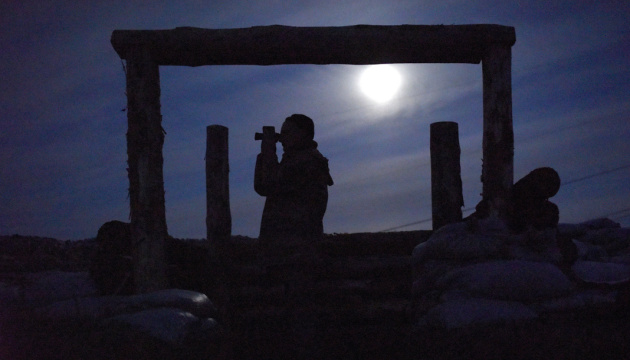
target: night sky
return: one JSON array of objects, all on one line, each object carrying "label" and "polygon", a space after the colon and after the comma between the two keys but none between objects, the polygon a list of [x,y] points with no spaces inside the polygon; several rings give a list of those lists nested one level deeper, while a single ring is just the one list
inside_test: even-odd
[{"label": "night sky", "polygon": [[[0,233],[79,239],[94,237],[100,225],[110,220],[129,221],[126,139],[127,122],[124,65],[109,42],[115,29],[170,29],[181,26],[208,28],[238,28],[263,25],[318,26],[376,25],[497,24],[516,27],[516,42],[512,49],[513,114],[515,140],[514,175],[515,181],[537,167],[550,166],[559,172],[564,185],[552,200],[560,207],[560,222],[578,222],[605,216],[630,227],[630,22],[630,1],[409,1],[176,1],[1,1],[0,5]],[[167,134],[163,150],[167,222],[170,235],[182,238],[205,238],[205,128],[216,123],[229,127],[230,188],[233,234],[257,237],[264,200],[253,189],[254,164],[261,145],[253,137],[265,125],[280,127],[285,117],[298,112],[314,118],[320,151],[328,158],[335,185],[329,188],[329,205],[324,221],[325,233],[374,232],[414,223],[398,230],[431,229],[431,204],[429,124],[438,121],[458,121],[465,209],[473,208],[481,198],[482,81],[481,64],[394,64],[402,79],[401,87],[390,102],[378,103],[365,96],[358,87],[359,77],[368,66],[327,65],[160,67],[163,126]]]}]

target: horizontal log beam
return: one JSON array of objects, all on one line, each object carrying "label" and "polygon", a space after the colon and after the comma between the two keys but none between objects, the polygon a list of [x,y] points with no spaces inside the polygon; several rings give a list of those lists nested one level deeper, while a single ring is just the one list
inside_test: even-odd
[{"label": "horizontal log beam", "polygon": [[389,63],[479,63],[486,48],[490,45],[512,46],[515,42],[515,31],[513,27],[498,25],[481,24],[477,25],[407,25],[387,26],[361,25],[338,27],[293,27],[276,25],[234,29],[207,29],[184,27],[167,30],[114,30],[110,41],[122,60],[127,58],[133,48],[148,47],[155,62],[160,65],[200,66],[205,65],[267,65],[290,64],[366,64]]}]

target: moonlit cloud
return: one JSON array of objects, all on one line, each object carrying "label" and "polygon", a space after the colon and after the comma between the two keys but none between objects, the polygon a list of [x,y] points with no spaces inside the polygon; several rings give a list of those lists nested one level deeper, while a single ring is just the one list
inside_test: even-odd
[{"label": "moonlit cloud", "polygon": [[[630,85],[627,15],[630,5],[617,2],[550,2],[533,0],[518,3],[486,2],[383,1],[345,2],[322,0],[289,2],[185,1],[179,3],[126,1],[102,2],[61,2],[50,5],[37,1],[4,2],[0,6],[0,80],[0,234],[15,233],[76,239],[94,236],[102,223],[114,219],[128,221],[126,145],[127,117],[123,64],[109,43],[114,29],[167,29],[179,26],[231,28],[267,25],[315,26],[491,23],[515,26],[517,41],[513,48],[512,69],[516,180],[538,166],[553,166],[566,181],[626,165]],[[465,208],[474,207],[480,199],[482,100],[482,80],[480,64],[394,64],[404,80],[398,95],[386,106],[375,105],[357,89],[357,80],[365,66],[328,65],[161,67],[163,129],[167,131],[164,148],[167,227],[173,236],[196,238],[205,237],[205,127],[217,123],[230,128],[230,190],[234,234],[257,236],[264,200],[253,191],[254,162],[260,146],[252,137],[264,125],[279,126],[291,113],[305,113],[316,121],[316,138],[323,154],[329,158],[334,184],[324,225],[327,232],[377,231],[430,218],[429,124],[438,121],[459,122]],[[630,199],[627,168],[564,186],[553,200],[559,205],[563,222],[581,221],[626,209]],[[430,228],[430,221],[403,229]]]}]

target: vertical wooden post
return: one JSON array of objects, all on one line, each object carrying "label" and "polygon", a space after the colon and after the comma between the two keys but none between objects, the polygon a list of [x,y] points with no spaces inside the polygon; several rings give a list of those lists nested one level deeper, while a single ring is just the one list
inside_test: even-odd
[{"label": "vertical wooden post", "polygon": [[460,148],[458,136],[458,124],[454,122],[437,122],[430,125],[431,182],[432,186],[432,214],[433,230],[437,230],[441,227],[450,223],[458,222],[462,220],[462,210],[463,202],[460,161]]},{"label": "vertical wooden post", "polygon": [[483,162],[482,167],[483,199],[489,207],[489,215],[507,219],[510,203],[510,195],[513,179],[514,136],[513,132],[512,115],[511,59],[511,47],[503,45],[489,45],[482,59],[483,85]]},{"label": "vertical wooden post", "polygon": [[130,51],[126,66],[128,130],[127,136],[130,213],[132,232],[132,250],[134,269],[134,292],[144,293],[166,288],[165,241],[167,234],[165,211],[162,150],[164,139],[164,132],[161,124],[159,66],[152,59],[148,48],[136,47]]},{"label": "vertical wooden post", "polygon": [[218,256],[231,236],[231,217],[229,197],[229,171],[228,148],[228,128],[220,125],[212,125],[207,127],[206,170],[207,218],[206,216],[207,236],[212,256]]}]

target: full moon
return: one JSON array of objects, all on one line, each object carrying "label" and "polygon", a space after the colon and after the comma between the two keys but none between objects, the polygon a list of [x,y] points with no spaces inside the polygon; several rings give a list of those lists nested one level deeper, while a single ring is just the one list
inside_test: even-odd
[{"label": "full moon", "polygon": [[359,86],[362,92],[368,97],[374,101],[380,103],[385,103],[392,99],[395,96],[399,89],[402,81],[400,73],[391,65],[383,64],[381,65],[374,65],[367,68],[361,75],[359,81]]}]

